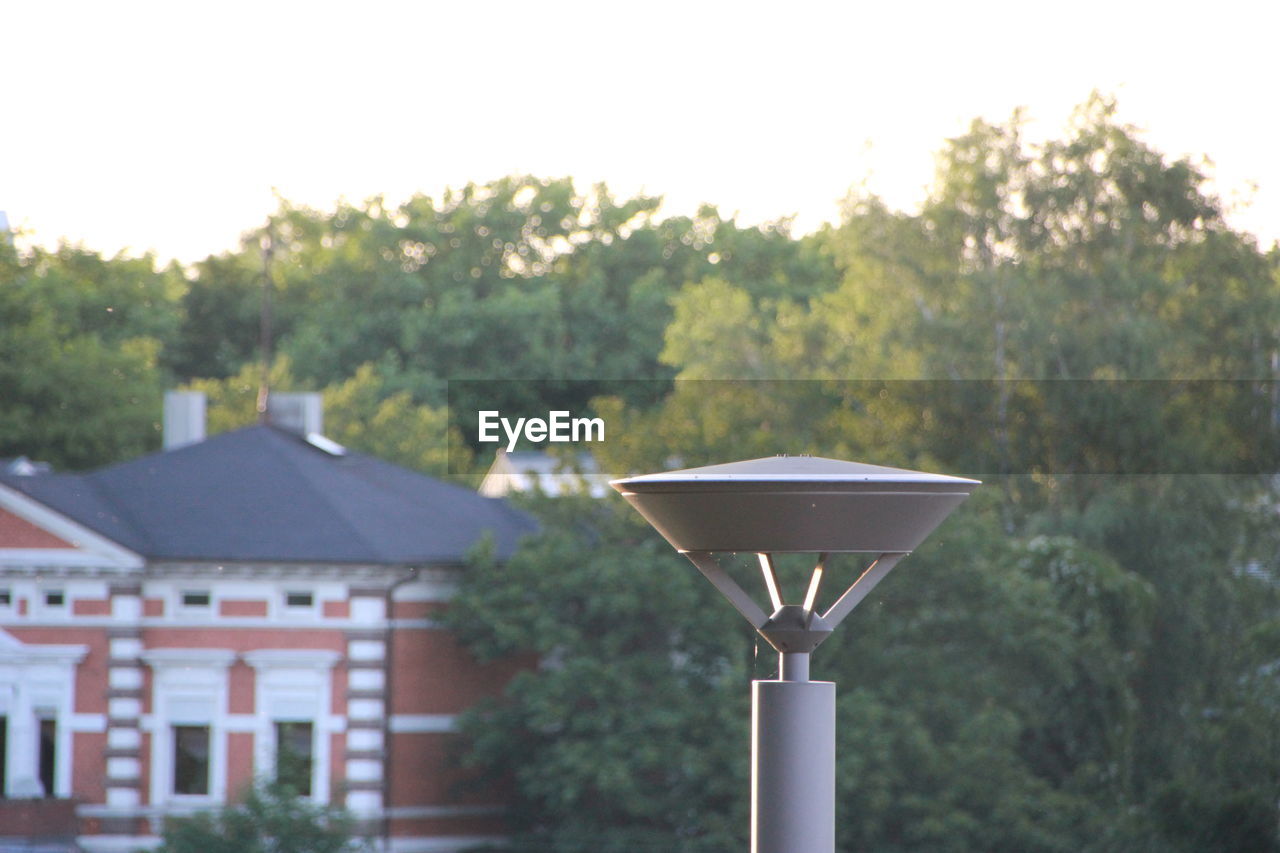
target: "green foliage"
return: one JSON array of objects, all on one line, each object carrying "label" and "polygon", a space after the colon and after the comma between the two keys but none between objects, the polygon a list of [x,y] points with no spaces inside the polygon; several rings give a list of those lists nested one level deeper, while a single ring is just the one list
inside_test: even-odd
[{"label": "green foliage", "polygon": [[[1120,818],[1135,769],[1136,677],[1150,651],[1153,587],[1104,555],[1067,538],[1008,539],[998,530],[991,500],[949,523],[859,610],[856,621],[815,653],[815,671],[842,684],[839,705],[840,850],[1091,850]],[[542,498],[534,503],[545,529],[504,566],[479,562],[450,611],[450,624],[481,657],[536,653],[543,665],[514,679],[502,700],[467,713],[463,727],[472,740],[469,762],[516,787],[516,850],[721,850],[744,843],[748,679],[774,671],[771,650],[753,668],[747,627],[701,578],[618,502]],[[846,557],[832,564],[832,587],[849,583],[859,568]],[[783,587],[800,588],[799,561],[781,565]],[[730,560],[748,590],[761,585]]]},{"label": "green foliage", "polygon": [[541,665],[514,678],[502,702],[485,704],[462,715],[462,730],[472,738],[469,763],[515,785],[515,847],[569,851],[720,851],[744,844],[746,763],[741,747],[747,736],[748,631],[655,535],[640,525],[619,502],[577,498],[538,498],[531,503],[547,527],[504,566],[483,560],[472,567],[465,589],[447,613],[450,625],[482,660],[514,653],[536,652]]},{"label": "green foliage", "polygon": [[248,791],[241,803],[187,817],[166,819],[161,843],[156,853],[347,853],[368,848],[354,837],[352,819],[342,810],[316,804],[296,796],[289,788],[275,784],[258,784]]},{"label": "green foliage", "polygon": [[[729,275],[759,299],[814,292],[834,286],[834,267],[815,243],[791,239],[785,223],[747,229],[722,219],[713,207],[692,216],[657,220],[658,199],[644,196],[618,201],[601,185],[581,194],[570,181],[516,176],[448,192],[441,198],[418,196],[393,209],[377,198],[328,213],[282,204],[267,228],[247,234],[241,251],[199,263],[185,301],[184,338],[170,358],[182,376],[226,379],[254,355],[262,274],[261,242],[270,241],[277,350],[287,356],[300,383],[322,388],[348,381],[360,365],[372,364],[390,391],[408,391],[415,404],[443,405],[444,380],[539,379],[537,386],[509,383],[483,387],[487,409],[544,408],[549,398],[559,406],[581,411],[595,394],[615,393],[635,402],[651,402],[653,393],[632,380],[669,378],[673,373],[659,358],[674,292],[714,272]],[[475,410],[465,385],[455,409]]]},{"label": "green foliage", "polygon": [[[815,655],[815,674],[839,681],[841,850],[1274,851],[1280,786],[1280,581],[1276,483],[1258,474],[1276,462],[1274,378],[1280,345],[1280,256],[1229,228],[1196,163],[1163,157],[1097,95],[1081,106],[1063,138],[1029,145],[1017,114],[1005,125],[979,121],[942,148],[933,190],[918,213],[896,212],[872,195],[850,196],[840,225],[797,240],[785,222],[744,229],[708,206],[687,217],[658,218],[659,198],[614,199],[606,188],[519,175],[390,206],[378,198],[321,212],[282,202],[266,227],[246,233],[242,247],[181,271],[70,248],[22,253],[0,242],[0,456],[23,454],[81,468],[135,455],[156,445],[160,392],[173,378],[209,393],[211,432],[254,422],[265,241],[276,335],[271,387],[322,391],[329,434],[342,443],[424,471],[464,468],[471,452],[445,407],[445,380],[517,380],[455,387],[454,417],[482,408],[595,410],[611,427],[599,459],[613,473],[797,451],[983,476],[988,484],[860,607],[856,617]],[[479,559],[448,618],[479,657],[526,656],[539,664],[513,679],[504,698],[464,715],[472,766],[513,794],[515,848],[568,851],[716,851],[743,846],[746,829],[747,679],[774,671],[731,609],[618,500],[533,500],[545,527],[505,566]],[[172,825],[178,831],[239,832],[248,816],[290,815],[296,804],[259,791],[240,809]],[[794,588],[809,565],[782,560],[783,582]],[[831,571],[847,582],[858,566],[837,559]],[[254,850],[224,838],[203,848]],[[730,568],[756,589],[740,558]]]},{"label": "green foliage", "polygon": [[[654,471],[677,453],[685,465],[785,452],[810,452],[984,476],[989,484],[861,606],[856,618],[815,654],[815,672],[840,682],[840,848],[884,850],[1274,850],[1278,844],[1274,805],[1280,795],[1280,704],[1276,684],[1275,485],[1263,477],[1214,473],[1259,470],[1274,460],[1274,397],[1268,384],[1279,347],[1276,262],[1229,228],[1194,164],[1166,159],[1114,119],[1114,105],[1097,96],[1081,108],[1065,140],[1027,146],[1015,121],[1004,127],[979,122],[943,150],[935,191],[918,215],[895,213],[873,198],[851,199],[842,226],[819,239],[842,273],[839,287],[768,291],[726,269],[692,278],[674,295],[661,358],[684,379],[657,405],[638,406],[618,396],[596,400],[618,437],[600,451],[607,471]],[[531,813],[519,840],[569,850],[592,831],[609,840],[636,818],[607,811],[576,835],[563,834],[598,812],[539,787],[552,777],[588,791],[625,709],[629,732],[682,707],[676,694],[653,706],[637,699],[638,682],[661,671],[634,673],[599,651],[630,635],[632,619],[592,622],[578,644],[537,645],[584,612],[561,603],[590,589],[592,612],[620,609],[655,576],[680,584],[696,574],[633,546],[618,555],[606,526],[593,524],[580,548],[552,554],[533,544],[513,562],[512,576],[483,572],[463,594],[472,643],[548,654],[556,665],[514,683],[505,703],[471,719],[477,763],[520,775],[516,800]],[[545,741],[527,736],[531,720],[572,719],[580,701],[609,725],[557,730]],[[660,624],[680,634],[733,611],[714,601],[685,623],[677,607]],[[747,749],[741,735],[701,742],[726,767]],[[629,569],[595,585],[575,567],[600,559]],[[745,672],[735,688],[697,694],[727,707],[746,693]],[[530,621],[500,622],[508,594]],[[608,694],[574,673],[608,673]],[[718,820],[725,810],[703,801],[695,811]]]},{"label": "green foliage", "polygon": [[86,468],[142,453],[157,444],[162,379],[157,367],[157,355],[172,327],[168,313],[176,284],[172,271],[154,273],[150,260],[107,259],[83,250],[64,247],[55,252],[36,250],[22,254],[0,239],[0,423],[0,457],[23,455],[50,462],[61,468]]},{"label": "green foliage", "polygon": [[[465,470],[471,459],[469,450],[448,422],[444,408],[416,405],[407,391],[396,391],[370,364],[360,366],[349,380],[322,390],[326,435],[348,447],[406,467],[438,475]],[[226,379],[198,379],[186,387],[207,394],[207,428],[211,435],[258,422],[257,401],[262,378],[260,366],[250,364]],[[268,376],[271,389],[293,390],[299,387],[288,358],[277,358]]]},{"label": "green foliage", "polygon": [[[178,378],[187,381],[199,378],[226,379],[258,357],[261,340],[260,326],[264,293],[264,268],[261,259],[250,250],[239,253],[213,256],[193,265],[191,281],[180,303],[180,333],[165,354],[165,362]],[[273,335],[278,336],[288,329],[287,317],[283,317],[273,301]]]}]

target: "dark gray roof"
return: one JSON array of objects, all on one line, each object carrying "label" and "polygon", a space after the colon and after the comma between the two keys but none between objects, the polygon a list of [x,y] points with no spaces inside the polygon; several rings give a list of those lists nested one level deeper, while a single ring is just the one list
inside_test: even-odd
[{"label": "dark gray roof", "polygon": [[336,456],[299,435],[270,426],[254,426],[213,437],[200,443],[152,455],[84,474],[0,475],[1,482],[28,495],[135,552],[154,560],[262,561],[399,564],[459,563],[486,532],[492,535],[498,558],[509,557],[520,537],[536,529],[532,518],[503,502],[352,451]]}]

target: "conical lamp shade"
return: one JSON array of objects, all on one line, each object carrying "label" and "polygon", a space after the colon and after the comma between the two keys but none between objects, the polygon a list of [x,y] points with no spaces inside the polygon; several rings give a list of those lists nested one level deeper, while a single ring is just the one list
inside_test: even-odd
[{"label": "conical lamp shade", "polygon": [[980,484],[977,480],[807,456],[779,456],[626,478],[610,482],[678,551],[823,552],[910,552]]}]

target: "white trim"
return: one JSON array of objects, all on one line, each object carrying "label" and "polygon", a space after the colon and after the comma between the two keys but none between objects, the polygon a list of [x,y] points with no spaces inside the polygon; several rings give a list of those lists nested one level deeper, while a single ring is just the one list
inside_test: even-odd
[{"label": "white trim", "polygon": [[76,838],[76,843],[88,853],[132,853],[140,849],[150,849],[156,847],[162,842],[162,838],[158,836],[89,835],[81,835]]},{"label": "white trim", "polygon": [[[318,617],[312,621],[274,620],[268,617],[214,617],[203,619],[177,613],[161,617],[146,617],[128,622],[142,628],[264,629],[277,630],[331,630],[335,631],[379,629],[388,627],[387,619],[376,623],[360,622],[349,619]],[[21,619],[22,626],[96,628],[120,627],[121,619],[103,615],[83,616],[60,616],[56,618],[44,618],[29,611],[27,616],[18,617],[15,607],[7,610],[0,606],[0,616],[7,624],[14,625]],[[390,627],[448,631],[440,623],[429,619],[390,619]],[[19,594],[14,592],[15,605]]]},{"label": "white trim", "polygon": [[[306,579],[276,581],[268,587],[269,591],[267,597],[269,618],[291,622],[302,622],[315,623],[322,619],[321,597],[314,581]],[[287,605],[287,596],[294,593],[309,595],[312,601],[306,605]]]},{"label": "white trim", "polygon": [[446,569],[422,570],[416,579],[395,588],[393,594],[393,602],[448,602],[455,596],[460,586],[462,571]]},{"label": "white trim", "polygon": [[0,549],[0,564],[17,565],[30,565],[34,560],[41,565],[64,567],[101,567],[128,571],[142,569],[144,562],[140,555],[95,532],[31,497],[0,483],[0,508],[26,521],[71,544],[71,548]]},{"label": "white trim", "polygon": [[60,797],[70,796],[72,791],[72,739],[76,668],[90,650],[85,645],[52,645],[23,642],[0,629],[0,711],[10,719],[6,729],[6,764],[4,776],[9,795],[21,794],[26,785],[38,787],[39,769],[37,762],[40,720],[52,718],[55,723],[55,759],[52,795]]},{"label": "white trim", "polygon": [[227,668],[234,662],[236,654],[233,650],[216,648],[165,648],[146,649],[140,656],[145,663],[154,668],[183,668],[196,667]]},{"label": "white trim", "polygon": [[499,845],[508,841],[508,837],[495,835],[483,836],[470,836],[403,837],[391,837],[388,849],[389,853],[464,853],[480,845]]},{"label": "white trim", "polygon": [[[255,714],[234,713],[221,715],[218,719],[224,733],[259,734],[261,730],[262,716]],[[347,731],[346,717],[341,715],[325,714],[314,721],[323,734],[339,734]],[[161,721],[155,714],[142,714],[138,716],[140,730],[155,734]]]},{"label": "white trim", "polygon": [[79,664],[88,653],[88,645],[61,645],[30,643],[24,643],[0,628],[0,665],[26,666],[43,664],[73,666]]},{"label": "white trim", "polygon": [[[172,614],[183,622],[188,623],[212,619],[218,613],[220,602],[211,583],[192,583],[188,584],[174,584],[168,595],[162,598],[165,614]],[[187,593],[207,595],[208,603],[201,605],[193,605],[185,603],[184,598]]]},{"label": "white trim", "polygon": [[98,713],[72,713],[66,723],[70,731],[80,733],[105,733],[107,729],[107,715]]},{"label": "white trim", "polygon": [[[218,806],[197,806],[186,804],[171,806],[144,805],[124,806],[113,806],[97,803],[83,803],[76,806],[75,812],[79,817],[100,818],[120,817],[125,818],[162,818],[167,816],[190,815]],[[448,805],[394,806],[385,808],[375,816],[396,819],[422,819],[497,815],[504,814],[509,810],[507,806],[496,805]]]},{"label": "white trim", "polygon": [[[149,801],[155,804],[204,806],[221,804],[225,799],[228,743],[227,732],[228,670],[237,655],[230,649],[208,648],[159,648],[145,650],[140,657],[154,669],[152,711],[146,720],[146,728],[152,733]],[[208,726],[209,734],[209,766],[208,793],[200,795],[177,794],[173,789],[173,727],[180,725]]]},{"label": "white trim", "polygon": [[447,714],[392,714],[389,720],[389,728],[392,733],[444,733],[456,731],[457,715]]},{"label": "white trim", "polygon": [[255,669],[272,668],[289,668],[327,670],[332,668],[342,657],[340,652],[324,649],[257,649],[242,653],[242,657],[246,663]]},{"label": "white trim", "polygon": [[311,724],[311,800],[318,803],[328,802],[331,772],[330,733],[334,730],[332,710],[332,668],[343,658],[339,652],[326,649],[259,649],[243,653],[242,658],[254,669],[255,711],[253,716],[254,736],[253,762],[255,775],[273,775],[276,767],[276,722],[306,722]]}]

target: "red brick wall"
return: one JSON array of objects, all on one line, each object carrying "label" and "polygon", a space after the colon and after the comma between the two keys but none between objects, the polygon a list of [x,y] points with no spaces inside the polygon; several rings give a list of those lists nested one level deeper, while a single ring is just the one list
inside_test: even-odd
[{"label": "red brick wall", "polygon": [[268,605],[266,600],[250,600],[224,599],[219,602],[219,615],[226,617],[266,617],[268,612]]},{"label": "red brick wall", "polygon": [[488,805],[499,803],[506,792],[489,785],[479,786],[466,784],[475,778],[459,764],[465,745],[461,736],[451,733],[398,732],[392,735],[389,753],[390,805]]},{"label": "red brick wall", "polygon": [[76,801],[64,799],[20,799],[16,800],[0,800],[0,834],[20,838],[72,838],[80,831],[75,812]]},{"label": "red brick wall", "polygon": [[228,677],[228,712],[235,714],[254,714],[255,691],[254,686],[254,672],[250,666],[242,662],[238,661],[229,668]]},{"label": "red brick wall", "polygon": [[394,633],[392,643],[393,681],[392,712],[398,714],[453,714],[465,710],[481,698],[499,695],[503,687],[515,673],[529,666],[529,661],[516,660],[479,663],[446,632],[438,629],[397,628]]},{"label": "red brick wall", "polygon": [[346,737],[345,733],[330,733],[330,802],[334,805],[342,805],[342,785],[345,780],[345,761]]},{"label": "red brick wall", "polygon": [[228,734],[226,772],[226,790],[228,800],[236,800],[253,783],[253,734],[246,732],[233,732]]},{"label": "red brick wall", "polygon": [[110,615],[111,611],[111,607],[109,599],[73,599],[72,604],[72,610],[73,616],[99,616]]},{"label": "red brick wall", "polygon": [[61,549],[74,548],[72,544],[33,524],[0,508],[0,548],[27,549]]},{"label": "red brick wall", "polygon": [[346,697],[349,679],[347,669],[340,664],[331,669],[331,694],[329,698],[329,707],[336,713],[346,713]]},{"label": "red brick wall", "polygon": [[74,732],[72,742],[72,766],[73,770],[72,787],[73,797],[89,802],[102,802],[105,796],[104,783],[106,761],[103,755],[107,742],[106,732]]},{"label": "red brick wall", "polygon": [[392,617],[399,619],[416,619],[437,617],[449,606],[443,602],[421,601],[393,601],[392,606]]},{"label": "red brick wall", "polygon": [[241,653],[259,649],[326,649],[345,653],[346,646],[345,635],[341,630],[320,628],[313,629],[235,628],[198,628],[166,627],[146,629],[145,636],[146,648],[222,648]]}]

